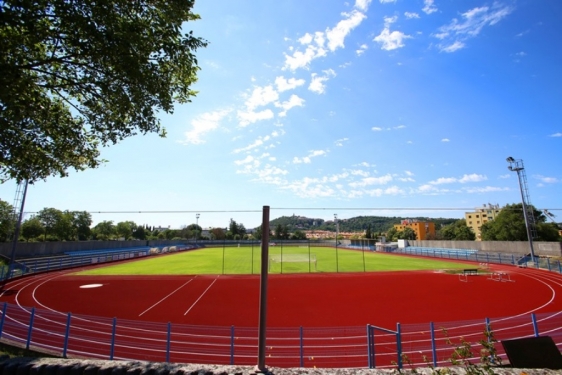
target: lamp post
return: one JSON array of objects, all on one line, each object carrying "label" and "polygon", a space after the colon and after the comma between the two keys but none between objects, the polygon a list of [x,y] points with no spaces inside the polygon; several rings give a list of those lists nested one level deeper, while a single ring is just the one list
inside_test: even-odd
[{"label": "lamp post", "polygon": [[505,160],[509,163],[508,170],[517,172],[521,196],[523,213],[529,245],[531,257],[531,261],[535,264],[535,257],[533,245],[533,237],[531,227],[531,219],[534,224],[534,219],[529,218],[529,213],[527,209],[527,205],[526,196],[524,192],[525,181],[524,168],[522,159],[515,160],[513,157],[509,157]]},{"label": "lamp post", "polygon": [[199,229],[198,222],[200,215],[199,213],[196,213],[196,242],[197,244],[199,233]]}]

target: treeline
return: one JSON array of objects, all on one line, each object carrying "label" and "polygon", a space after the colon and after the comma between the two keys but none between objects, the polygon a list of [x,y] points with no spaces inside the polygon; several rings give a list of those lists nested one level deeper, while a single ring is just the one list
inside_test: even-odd
[{"label": "treeline", "polygon": [[[370,228],[372,233],[384,233],[390,229],[396,224],[400,224],[403,220],[410,219],[421,221],[431,221],[435,223],[436,228],[440,228],[444,226],[458,221],[458,219],[452,218],[438,218],[416,217],[412,218],[398,217],[368,216],[359,216],[347,219],[338,219],[339,232],[363,232]],[[318,218],[309,218],[302,216],[284,216],[270,221],[270,228],[275,228],[277,225],[286,226],[290,232],[294,232],[298,230],[317,230],[336,231],[336,225],[335,220],[325,220]]]}]

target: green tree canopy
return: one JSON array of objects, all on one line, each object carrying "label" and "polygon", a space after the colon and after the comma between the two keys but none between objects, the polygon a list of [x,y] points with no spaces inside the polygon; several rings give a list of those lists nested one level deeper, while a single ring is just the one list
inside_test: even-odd
[{"label": "green tree canopy", "polygon": [[115,226],[112,221],[103,221],[99,223],[92,229],[92,231],[96,239],[101,240],[107,240],[112,239],[116,232]]},{"label": "green tree canopy", "polygon": [[98,167],[104,161],[99,158],[99,147],[116,143],[135,134],[157,133],[164,136],[165,132],[156,116],[158,112],[172,113],[174,102],[185,103],[196,93],[190,88],[195,81],[198,68],[194,52],[199,48],[206,47],[206,41],[184,32],[187,22],[200,18],[191,11],[195,0],[46,0],[36,1],[2,0],[0,4],[0,140],[0,178],[35,181],[53,175],[66,176],[69,168],[80,170]]},{"label": "green tree canopy", "polygon": [[461,219],[453,223],[445,226],[440,230],[441,237],[446,240],[475,240],[476,238],[475,234],[471,228],[466,225],[466,219]]},{"label": "green tree canopy", "polygon": [[8,203],[0,199],[0,242],[8,241],[14,229],[14,224],[15,222],[13,214],[13,207]]},{"label": "green tree canopy", "polygon": [[21,229],[22,237],[26,239],[27,241],[38,238],[45,232],[45,229],[37,215],[26,220],[22,224]]},{"label": "green tree canopy", "polygon": [[[493,221],[487,222],[481,226],[482,240],[487,241],[526,241],[528,240],[523,211],[522,204],[514,204],[505,206]],[[536,225],[537,237],[535,240],[542,241],[559,241],[560,237],[555,225],[551,223],[546,223],[546,218],[544,214],[532,206],[527,207],[532,211]]]}]

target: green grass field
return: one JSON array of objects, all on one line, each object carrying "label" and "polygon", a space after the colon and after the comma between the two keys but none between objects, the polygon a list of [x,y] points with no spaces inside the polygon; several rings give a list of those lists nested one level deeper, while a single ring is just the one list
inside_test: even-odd
[{"label": "green grass field", "polygon": [[[269,251],[270,258],[275,257],[298,258],[316,259],[316,269],[313,261],[290,262],[270,262],[269,273],[309,273],[397,271],[422,270],[452,270],[466,268],[466,264],[428,258],[418,258],[392,255],[387,253],[365,252],[340,248],[320,247],[292,247],[270,246]],[[79,272],[80,275],[185,275],[208,274],[260,274],[260,247],[248,247],[206,248],[160,256],[153,256],[140,259],[136,261],[121,263]]]}]

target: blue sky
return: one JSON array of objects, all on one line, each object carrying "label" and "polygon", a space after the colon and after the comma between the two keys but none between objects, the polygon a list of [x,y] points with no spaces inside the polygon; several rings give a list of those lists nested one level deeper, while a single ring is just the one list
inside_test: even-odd
[{"label": "blue sky", "polygon": [[[271,218],[294,214],[327,219],[352,217],[360,215],[462,217],[465,208],[521,202],[516,174],[507,170],[507,156],[524,161],[532,204],[562,217],[562,22],[562,2],[555,0],[414,0],[300,1],[209,0],[196,2],[195,11],[202,19],[187,27],[211,43],[197,53],[201,71],[192,103],[176,107],[174,114],[160,116],[169,135],[164,140],[154,135],[135,137],[101,151],[108,163],[100,169],[70,174],[69,178],[49,178],[30,187],[25,212],[35,212],[45,207],[96,212],[119,211],[189,211],[182,213],[137,213],[93,214],[94,222],[132,220],[136,223],[177,227],[195,222],[195,212],[201,212],[200,226],[227,226],[231,217],[249,228],[260,224],[262,205],[272,206]],[[12,203],[16,184],[8,182],[0,186],[0,198]]]}]

